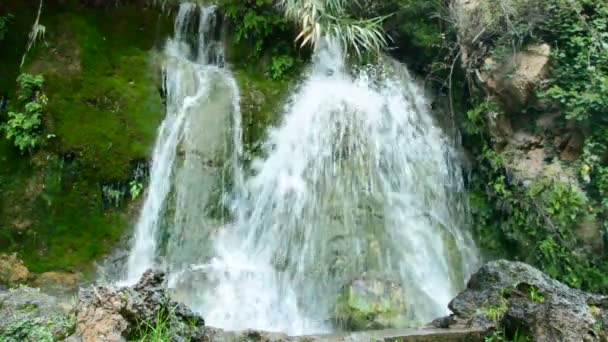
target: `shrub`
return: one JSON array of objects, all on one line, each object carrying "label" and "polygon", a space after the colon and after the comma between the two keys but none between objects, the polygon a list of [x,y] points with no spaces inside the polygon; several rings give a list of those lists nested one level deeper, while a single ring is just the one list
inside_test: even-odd
[{"label": "shrub", "polygon": [[8,120],[2,127],[7,138],[12,141],[15,146],[19,148],[21,152],[30,151],[40,145],[41,141],[42,122],[44,110],[47,104],[48,100],[46,96],[43,92],[44,77],[41,75],[32,75],[24,73],[18,76],[17,80],[19,88],[17,94],[18,109],[13,109],[8,112]]}]

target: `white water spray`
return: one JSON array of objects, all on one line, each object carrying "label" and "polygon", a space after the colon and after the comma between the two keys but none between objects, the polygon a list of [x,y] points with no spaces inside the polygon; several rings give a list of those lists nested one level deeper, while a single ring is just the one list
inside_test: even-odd
[{"label": "white water spray", "polygon": [[460,197],[463,193],[462,175],[451,142],[433,122],[424,96],[403,67],[396,65],[365,69],[354,78],[346,72],[342,52],[337,44],[328,43],[317,52],[312,72],[285,108],[285,118],[280,126],[269,133],[266,158],[254,162],[255,175],[247,181],[247,205],[239,208],[241,220],[215,238],[215,257],[209,262],[173,276],[172,285],[198,283],[198,287],[183,297],[203,314],[209,324],[235,330],[254,328],[298,334],[331,330],[332,311],[341,287],[365,272],[399,279],[408,295],[410,324],[425,323],[447,312],[447,303],[464,285],[464,279],[475,260],[473,244],[464,230],[464,210]]},{"label": "white water spray", "polygon": [[[220,43],[212,38],[214,11],[191,4],[182,4],[176,22],[176,36],[168,42],[166,72],[167,116],[160,129],[154,155],[150,185],[136,230],[135,243],[129,258],[127,283],[132,283],[161,256],[167,264],[173,296],[202,314],[208,325],[234,330],[251,328],[299,334],[334,331],[333,310],[341,287],[365,273],[398,280],[408,295],[408,324],[424,323],[447,312],[447,303],[461,287],[475,262],[475,249],[464,227],[463,186],[458,158],[451,141],[433,121],[423,94],[402,66],[389,62],[352,73],[346,70],[341,46],[328,41],[317,50],[311,72],[285,106],[283,123],[269,132],[265,156],[254,163],[252,176],[244,182],[238,161],[241,151],[238,93],[234,79],[217,65],[223,64]],[[234,206],[232,223],[217,210]],[[232,206],[221,201],[236,196]]]},{"label": "white water spray", "polygon": [[240,117],[238,88],[234,79],[227,70],[222,69],[224,56],[222,43],[216,38],[215,31],[217,20],[214,7],[202,7],[192,3],[181,3],[176,20],[174,37],[168,41],[165,48],[164,85],[167,107],[167,113],[159,131],[153,156],[149,187],[135,231],[134,245],[128,259],[126,284],[134,284],[146,270],[154,266],[160,253],[162,237],[161,227],[168,226],[170,238],[166,248],[172,251],[169,263],[195,262],[194,251],[201,251],[200,241],[205,240],[204,231],[199,228],[206,225],[212,226],[209,211],[221,204],[222,196],[216,196],[218,183],[223,183],[234,174],[229,168],[234,166],[240,152]]}]

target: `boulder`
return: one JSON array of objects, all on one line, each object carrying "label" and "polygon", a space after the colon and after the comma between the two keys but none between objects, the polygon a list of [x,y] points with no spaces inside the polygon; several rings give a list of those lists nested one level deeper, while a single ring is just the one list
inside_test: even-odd
[{"label": "boulder", "polygon": [[392,328],[403,327],[407,325],[407,304],[405,290],[396,282],[389,281],[376,277],[361,277],[344,286],[338,299],[338,303],[336,307],[334,320],[352,330],[362,330]]},{"label": "boulder", "polygon": [[80,290],[77,311],[76,333],[82,338],[83,342],[104,341],[108,342],[123,341],[128,337],[138,333],[137,329],[147,322],[153,325],[159,317],[165,320],[170,332],[179,340],[180,336],[187,336],[191,339],[204,333],[200,331],[204,325],[203,319],[192,312],[185,306],[172,301],[164,285],[165,279],[165,273],[149,271],[144,274],[139,282],[132,287],[117,288],[112,286],[98,286]]},{"label": "boulder", "polygon": [[82,274],[78,273],[58,272],[46,272],[39,275],[32,281],[32,285],[47,293],[58,295],[64,295],[75,294],[78,290],[78,286],[81,282]]},{"label": "boulder", "polygon": [[527,104],[531,94],[542,82],[545,78],[547,72],[551,50],[549,44],[537,44],[530,45],[499,62],[490,57],[485,59],[479,75],[479,79],[490,92],[500,97],[506,108],[513,112]]},{"label": "boulder", "polygon": [[548,277],[540,271],[524,263],[500,260],[488,263],[472,276],[465,290],[450,302],[449,307],[453,313],[452,320],[463,326],[484,329],[489,332],[504,329],[507,335],[512,336],[517,331],[521,334],[527,334],[531,340],[539,342],[564,341],[562,342],[598,341],[605,340],[608,320],[608,297],[586,293],[569,287]]},{"label": "boulder", "polygon": [[37,289],[23,286],[0,293],[0,341],[29,341],[34,342],[54,340],[62,340],[72,333],[74,330],[73,308],[69,305],[60,302],[55,298],[41,292]]},{"label": "boulder", "polygon": [[16,253],[11,254],[0,254],[0,285],[5,285],[12,286],[26,283],[30,276],[29,270],[27,268],[24,264],[22,260],[17,257]]}]

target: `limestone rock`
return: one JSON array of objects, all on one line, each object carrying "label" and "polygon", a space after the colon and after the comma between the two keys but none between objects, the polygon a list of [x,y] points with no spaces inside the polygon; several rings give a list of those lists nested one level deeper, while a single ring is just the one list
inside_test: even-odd
[{"label": "limestone rock", "polygon": [[0,284],[11,286],[22,284],[27,282],[30,276],[29,271],[22,261],[17,257],[16,252],[12,254],[0,254]]},{"label": "limestone rock", "polygon": [[46,272],[39,275],[33,280],[32,285],[39,288],[45,292],[60,295],[72,294],[76,292],[81,281],[82,275],[79,273],[57,272]]},{"label": "limestone rock", "polygon": [[569,287],[547,276],[538,270],[524,263],[501,260],[488,263],[472,276],[465,290],[452,300],[448,307],[454,312],[454,318],[463,325],[490,330],[500,327],[506,327],[511,334],[517,329],[528,332],[532,341],[541,342],[564,341],[562,342],[599,341],[605,337],[605,321],[608,321],[608,297],[590,294]]},{"label": "limestone rock", "polygon": [[375,277],[363,277],[353,281],[344,287],[340,296],[336,310],[336,321],[344,324],[349,328],[355,330],[364,330],[402,327],[407,324],[407,308],[406,295],[404,290],[398,283],[389,281]]},{"label": "limestone rock", "polygon": [[109,342],[124,341],[127,336],[135,331],[138,325],[145,321],[154,323],[159,314],[166,315],[172,332],[181,336],[190,336],[200,334],[198,330],[203,328],[204,323],[203,319],[196,315],[183,305],[173,302],[164,286],[164,273],[148,271],[137,284],[132,287],[117,288],[109,286],[99,286],[81,290],[79,296],[76,331],[82,338],[83,342],[104,341]]},{"label": "limestone rock", "polygon": [[482,67],[479,78],[484,85],[490,92],[499,96],[502,100],[506,107],[513,111],[528,103],[530,95],[536,86],[540,85],[546,75],[551,50],[549,44],[538,44],[536,45],[531,45],[517,52],[500,63],[491,58],[486,58]]},{"label": "limestone rock", "polygon": [[11,337],[15,340],[36,342],[45,341],[51,338],[59,340],[63,339],[73,332],[74,325],[73,322],[71,308],[62,304],[55,298],[41,292],[37,289],[22,286],[5,292],[0,292],[0,341],[4,337]]}]

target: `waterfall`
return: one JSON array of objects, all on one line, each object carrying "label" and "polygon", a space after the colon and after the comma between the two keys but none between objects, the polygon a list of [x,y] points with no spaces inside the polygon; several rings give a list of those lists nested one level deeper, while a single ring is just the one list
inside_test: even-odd
[{"label": "waterfall", "polygon": [[342,287],[365,273],[397,280],[407,295],[407,321],[412,326],[446,314],[448,301],[461,289],[476,260],[476,251],[466,228],[463,179],[455,144],[434,121],[424,94],[403,66],[391,60],[349,71],[340,45],[330,38],[317,48],[310,71],[285,105],[281,123],[269,131],[263,156],[254,162],[247,178],[238,161],[242,150],[238,90],[231,74],[224,67],[214,8],[182,3],[176,21],[175,36],[166,44],[166,73],[167,115],[160,128],[156,144],[149,187],[135,232],[134,245],[129,258],[127,283],[135,282],[144,270],[161,261],[165,263],[173,296],[203,315],[208,325],[236,331],[249,328],[300,334],[335,330],[332,312]]},{"label": "waterfall", "polygon": [[[195,257],[198,252],[204,253],[199,243],[206,243],[203,226],[213,227],[223,220],[212,213],[222,206],[223,185],[228,177],[232,178],[239,173],[236,161],[241,150],[240,111],[238,88],[230,72],[223,68],[224,60],[223,43],[218,39],[217,18],[214,7],[205,7],[190,3],[181,3],[176,19],[174,37],[168,40],[165,49],[165,61],[163,71],[166,102],[166,116],[160,127],[154,151],[149,186],[135,230],[134,243],[128,259],[126,279],[121,283],[131,284],[137,281],[144,271],[156,264],[161,251],[161,241],[169,240],[165,249],[172,251],[166,255],[167,262],[173,265],[196,261]],[[169,237],[163,239],[161,227],[167,227]]]}]

